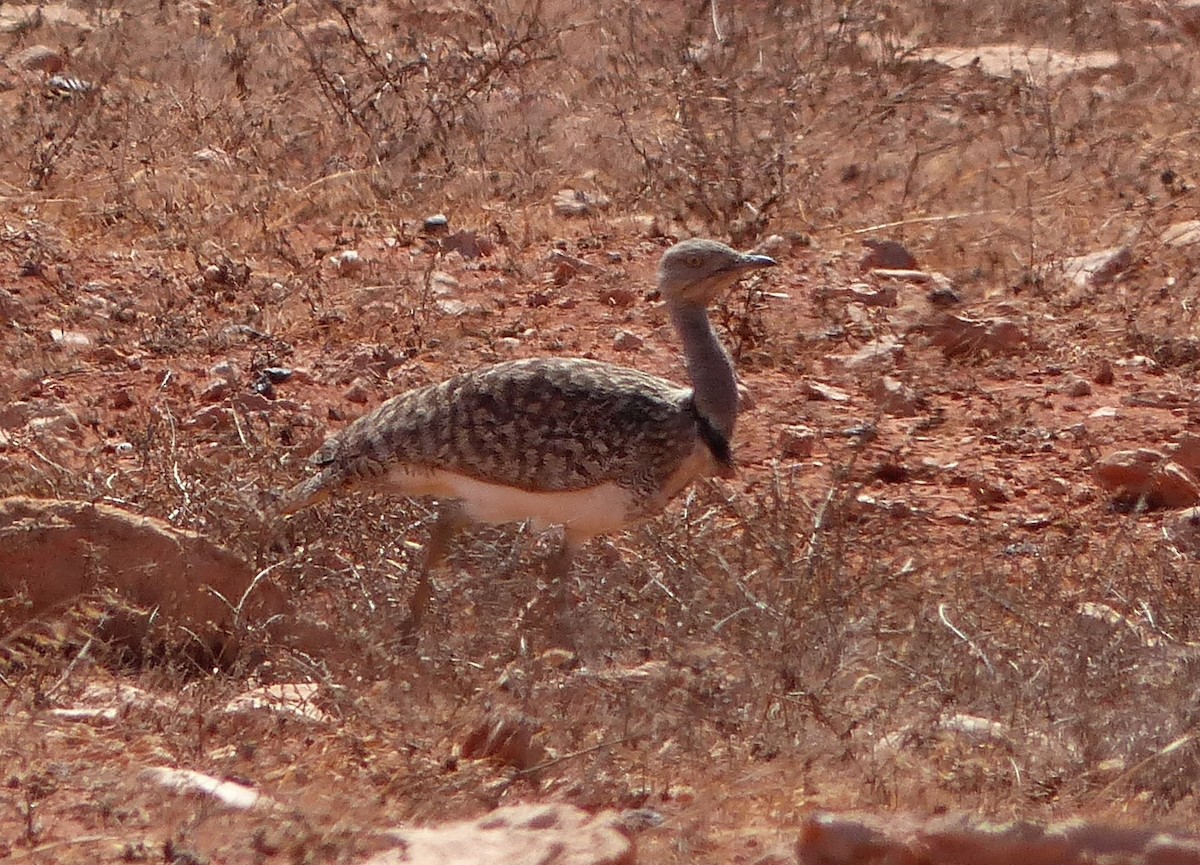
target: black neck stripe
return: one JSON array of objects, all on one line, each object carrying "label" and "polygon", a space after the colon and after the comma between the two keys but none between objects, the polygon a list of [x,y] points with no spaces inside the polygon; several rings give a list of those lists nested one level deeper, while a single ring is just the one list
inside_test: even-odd
[{"label": "black neck stripe", "polygon": [[692,412],[696,420],[699,434],[703,441],[720,465],[731,468],[733,467],[733,456],[729,440],[700,412],[693,402]]}]

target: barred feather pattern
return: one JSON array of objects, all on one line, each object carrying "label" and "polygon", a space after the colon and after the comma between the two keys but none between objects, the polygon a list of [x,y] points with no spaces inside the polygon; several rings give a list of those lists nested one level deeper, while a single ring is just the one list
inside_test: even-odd
[{"label": "barred feather pattern", "polygon": [[701,440],[713,451],[716,463],[729,464],[728,446],[692,406],[692,390],[640,371],[592,360],[575,358],[543,358],[503,362],[393,397],[334,436],[310,459],[320,472],[292,489],[280,505],[285,514],[307,506],[342,488],[368,486],[397,465],[451,471],[485,481],[531,491],[552,492],[580,490],[610,482],[630,492],[635,513],[647,513],[662,505],[655,501],[667,479],[684,464]]}]

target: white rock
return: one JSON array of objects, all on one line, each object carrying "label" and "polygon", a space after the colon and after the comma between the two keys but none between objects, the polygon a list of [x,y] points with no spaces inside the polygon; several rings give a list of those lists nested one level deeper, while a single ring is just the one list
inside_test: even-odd
[{"label": "white rock", "polygon": [[141,775],[145,780],[179,793],[200,795],[212,798],[224,805],[236,810],[247,810],[269,800],[254,789],[234,782],[222,781],[214,777],[190,770],[165,767],[153,767],[143,770]]}]

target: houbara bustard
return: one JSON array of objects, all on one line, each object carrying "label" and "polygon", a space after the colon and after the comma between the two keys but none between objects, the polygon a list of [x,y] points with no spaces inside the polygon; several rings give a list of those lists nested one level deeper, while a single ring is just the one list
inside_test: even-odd
[{"label": "houbara bustard", "polygon": [[432,590],[430,571],[444,559],[454,532],[473,521],[495,523],[531,520],[536,526],[563,525],[563,542],[547,568],[561,591],[575,551],[585,540],[621,529],[659,512],[694,479],[709,475],[732,476],[731,443],[739,402],[733,363],[711,326],[706,307],[746,273],[776,264],[771,257],[739,252],[717,241],[691,238],[665,251],[658,272],[658,289],[681,340],[692,389],[630,368],[583,358],[536,358],[497,363],[395,396],[328,439],[310,459],[318,473],[292,487],[279,502],[279,510],[287,515],[342,491],[374,489],[439,499],[439,511],[404,630],[411,636],[420,627]]}]

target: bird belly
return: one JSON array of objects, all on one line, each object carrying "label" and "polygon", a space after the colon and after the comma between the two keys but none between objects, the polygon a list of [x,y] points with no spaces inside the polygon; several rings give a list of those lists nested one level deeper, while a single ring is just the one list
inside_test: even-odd
[{"label": "bird belly", "polygon": [[474,521],[486,523],[501,523],[531,520],[537,528],[562,524],[577,540],[616,531],[628,524],[632,494],[611,482],[584,489],[567,491],[545,491],[527,490],[484,481],[446,470],[399,466],[388,472],[387,484],[407,495],[459,499],[467,516]]}]

